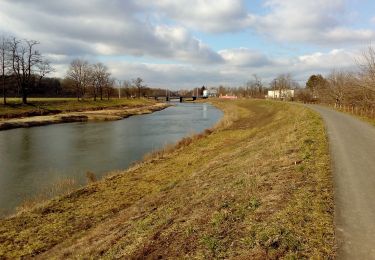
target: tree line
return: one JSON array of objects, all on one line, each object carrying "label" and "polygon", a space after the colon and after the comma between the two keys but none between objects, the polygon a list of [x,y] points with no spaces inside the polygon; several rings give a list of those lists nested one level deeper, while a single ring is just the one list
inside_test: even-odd
[{"label": "tree line", "polygon": [[139,77],[131,80],[118,80],[111,75],[107,66],[100,62],[99,63],[91,64],[87,61],[82,59],[76,59],[71,62],[62,84],[64,89],[74,93],[75,97],[79,100],[86,98],[91,98],[95,101],[98,99],[103,100],[103,98],[108,99],[115,96],[127,98],[139,98],[149,96],[154,96],[163,95],[166,93],[166,89],[156,88],[148,88],[143,79]]},{"label": "tree line", "polygon": [[357,70],[334,70],[326,76],[323,76],[319,74],[311,75],[306,84],[306,87],[300,93],[299,100],[306,102],[316,102],[336,106],[334,107],[343,108],[354,111],[360,111],[364,113],[370,113],[374,117],[375,101],[375,49],[371,46],[362,52],[360,59],[356,60],[357,66]]},{"label": "tree line", "polygon": [[75,97],[79,100],[87,98],[93,98],[94,100],[113,97],[125,97],[130,98],[141,97],[151,95],[161,95],[166,93],[166,89],[159,88],[153,89],[144,84],[144,80],[139,77],[129,81],[128,80],[120,81],[115,79],[111,74],[107,66],[102,63],[91,64],[87,61],[82,59],[76,59],[71,62],[64,78],[47,78],[48,74],[54,71],[48,59],[45,58],[38,49],[40,42],[34,40],[20,39],[13,37],[0,36],[0,82],[3,104],[7,105],[7,97],[22,97],[22,103],[27,104],[27,100],[30,95],[37,97]]},{"label": "tree line", "polygon": [[[48,74],[54,71],[49,61],[38,51],[39,42],[34,40],[20,39],[13,37],[0,36],[0,84],[4,104],[7,104],[7,97],[17,96],[22,98],[22,102],[26,105],[29,95],[55,97],[75,97],[79,100],[91,97],[95,100],[114,97],[138,98],[146,96],[161,96],[171,92],[165,88],[151,88],[147,86],[142,78],[138,77],[132,80],[117,81],[111,74],[107,66],[100,62],[92,64],[82,59],[76,59],[71,62],[64,78],[47,78]],[[375,107],[375,49],[370,45],[362,54],[361,58],[357,60],[357,70],[352,71],[344,70],[335,70],[325,76],[319,74],[311,75],[306,84],[305,88],[300,88],[298,84],[290,74],[280,74],[267,85],[263,83],[261,78],[254,74],[246,83],[238,87],[228,87],[221,85],[215,88],[217,95],[233,94],[240,97],[259,98],[265,98],[269,90],[276,90],[281,92],[290,89],[296,89],[296,99],[305,102],[317,102],[342,107],[360,108],[366,111],[374,111]],[[198,93],[194,90],[178,91],[188,96]],[[202,95],[204,87],[195,89]]]},{"label": "tree line", "polygon": [[290,73],[281,73],[266,85],[259,76],[255,74],[252,75],[250,80],[246,81],[242,86],[234,87],[229,87],[221,85],[211,88],[216,90],[218,96],[223,95],[234,95],[238,97],[264,99],[267,95],[269,90],[273,90],[282,92],[286,90],[295,89],[300,88],[299,83],[295,81]]}]

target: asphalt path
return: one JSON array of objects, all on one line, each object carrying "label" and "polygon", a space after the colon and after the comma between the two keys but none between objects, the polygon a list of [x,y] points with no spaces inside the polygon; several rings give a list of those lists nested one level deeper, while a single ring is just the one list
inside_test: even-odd
[{"label": "asphalt path", "polygon": [[354,117],[322,106],[314,105],[309,105],[310,108],[320,113],[325,122],[328,134],[332,161],[333,173],[335,204],[335,215],[336,235],[338,247],[337,259],[375,259],[375,127]]}]

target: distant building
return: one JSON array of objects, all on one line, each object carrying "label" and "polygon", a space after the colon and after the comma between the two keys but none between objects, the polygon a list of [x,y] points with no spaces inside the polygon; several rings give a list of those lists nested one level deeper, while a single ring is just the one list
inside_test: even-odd
[{"label": "distant building", "polygon": [[224,99],[237,99],[238,97],[233,95],[229,95],[225,94],[227,95],[220,95],[219,98]]},{"label": "distant building", "polygon": [[217,97],[218,96],[217,93],[217,89],[215,88],[209,88],[208,91],[208,97]]},{"label": "distant building", "polygon": [[208,89],[204,89],[203,92],[203,93],[202,97],[205,98],[213,97],[217,97],[217,89],[216,89],[212,87]]},{"label": "distant building", "polygon": [[295,92],[295,90],[291,89],[287,89],[283,90],[269,90],[267,95],[266,98],[275,99],[287,99],[294,98]]}]

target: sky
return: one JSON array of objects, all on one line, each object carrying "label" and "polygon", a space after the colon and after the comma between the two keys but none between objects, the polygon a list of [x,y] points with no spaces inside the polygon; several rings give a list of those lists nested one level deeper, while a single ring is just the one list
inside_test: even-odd
[{"label": "sky", "polygon": [[239,86],[252,79],[254,74],[261,78],[265,84],[281,73],[290,73],[294,79],[303,85],[310,75],[320,73],[326,76],[331,70],[354,69],[361,54],[375,39],[375,0],[316,0],[312,1],[292,0],[160,0],[89,0],[85,1],[69,0],[0,0],[0,34],[40,41],[39,49],[47,59],[51,61],[56,70],[52,76],[64,77],[71,61],[76,58],[81,58],[93,63],[102,62],[107,65],[112,74],[119,80],[128,80],[138,77],[142,77],[147,85],[153,87],[167,87],[172,89],[191,88],[204,85],[209,86]]}]

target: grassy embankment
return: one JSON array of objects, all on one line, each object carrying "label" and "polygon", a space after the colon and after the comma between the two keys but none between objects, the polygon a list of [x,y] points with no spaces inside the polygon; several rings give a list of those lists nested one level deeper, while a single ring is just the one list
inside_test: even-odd
[{"label": "grassy embankment", "polygon": [[57,114],[62,112],[83,111],[117,107],[125,106],[132,107],[144,105],[150,105],[156,102],[151,100],[141,99],[118,99],[102,100],[93,101],[92,99],[88,100],[84,100],[78,101],[73,98],[29,98],[29,104],[23,105],[19,99],[11,98],[8,101],[8,105],[4,106],[1,99],[0,103],[0,118],[14,118],[26,116],[45,115]]},{"label": "grassy embankment", "polygon": [[81,258],[85,256],[96,257],[153,258],[163,257],[178,258],[230,258],[237,257],[241,259],[290,258],[300,259],[307,257],[334,258],[333,203],[331,176],[329,170],[328,146],[322,121],[317,114],[301,106],[277,102],[239,100],[235,101],[213,101],[225,111],[225,117],[216,129],[191,138],[185,138],[174,147],[147,156],[143,162],[136,165],[123,174],[115,175],[81,189],[63,197],[57,198],[29,211],[22,212],[13,217],[0,221],[0,257],[39,256],[46,258]]}]

